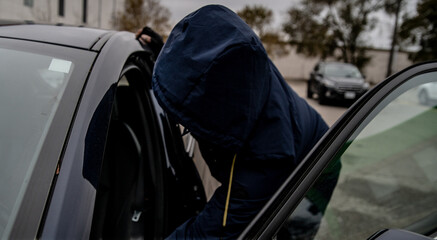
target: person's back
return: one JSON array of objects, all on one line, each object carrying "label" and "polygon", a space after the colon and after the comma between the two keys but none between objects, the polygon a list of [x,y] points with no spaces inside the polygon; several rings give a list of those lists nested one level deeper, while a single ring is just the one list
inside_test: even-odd
[{"label": "person's back", "polygon": [[314,110],[290,88],[268,57],[258,37],[234,12],[222,6],[211,5],[202,8],[182,19],[173,29],[156,62],[153,78],[153,89],[158,102],[169,115],[191,131],[192,135],[198,140],[202,155],[208,164],[213,175],[222,183],[204,209],[199,215],[189,220],[172,233],[168,238],[235,238],[253,218],[281,184],[328,128],[318,113]]}]

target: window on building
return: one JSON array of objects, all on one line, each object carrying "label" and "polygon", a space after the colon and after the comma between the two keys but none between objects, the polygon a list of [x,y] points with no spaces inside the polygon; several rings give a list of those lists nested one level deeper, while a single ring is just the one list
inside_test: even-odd
[{"label": "window on building", "polygon": [[87,22],[87,0],[83,0],[83,9],[82,18],[82,22],[85,23]]},{"label": "window on building", "polygon": [[33,7],[33,2],[35,1],[31,0],[24,0],[24,5],[29,7]]},{"label": "window on building", "polygon": [[58,15],[63,17],[64,15],[65,17],[65,11],[64,0],[59,0],[58,3]]}]

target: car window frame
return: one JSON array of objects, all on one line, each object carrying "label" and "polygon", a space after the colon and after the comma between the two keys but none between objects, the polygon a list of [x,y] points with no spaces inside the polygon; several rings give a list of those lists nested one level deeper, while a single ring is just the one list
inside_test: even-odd
[{"label": "car window frame", "polygon": [[320,64],[316,64],[316,65],[313,70],[314,73],[318,73],[320,68]]},{"label": "car window frame", "polygon": [[[97,56],[90,67],[86,81],[81,93],[80,101],[77,106],[73,121],[70,128],[70,133],[64,145],[63,154],[60,159],[60,172],[52,183],[52,191],[46,206],[45,213],[40,221],[39,231],[35,238],[47,238],[51,239],[66,238],[88,238],[90,232],[93,213],[95,196],[96,190],[89,181],[82,176],[82,172],[74,168],[81,167],[84,156],[85,139],[91,121],[98,106],[107,94],[111,94],[118,81],[124,65],[132,55],[140,55],[145,52],[138,41],[134,38],[134,34],[126,32],[116,32],[105,40],[100,46],[102,48],[93,47],[90,51],[96,52]],[[76,191],[80,191],[81,197],[89,198],[84,204],[76,199],[69,199],[66,195],[76,194]],[[76,215],[69,217],[70,211],[75,211]],[[72,174],[76,174],[74,178],[69,177]],[[79,211],[85,212],[82,216]],[[111,68],[106,68],[103,66],[111,66]],[[77,217],[80,216],[80,219],[73,219]],[[75,181],[80,178],[80,182]],[[124,48],[120,48],[121,44]]]},{"label": "car window frame", "polygon": [[364,120],[378,105],[391,92],[413,77],[428,72],[437,71],[437,62],[433,61],[414,65],[390,77],[376,86],[365,94],[356,102],[350,108],[329,130],[309,153],[297,168],[288,178],[266,205],[247,227],[239,237],[239,239],[271,239],[289,215],[297,206],[328,164],[339,152],[344,143],[347,141]]},{"label": "car window frame", "polygon": [[[142,52],[132,54],[125,63],[118,79],[114,96],[117,97],[118,88],[122,86],[130,88],[136,93],[136,97],[135,101],[138,105],[139,109],[138,114],[140,118],[141,125],[144,129],[132,129],[137,136],[143,134],[146,140],[141,142],[141,146],[144,154],[144,161],[141,165],[146,169],[150,167],[150,172],[144,172],[145,176],[150,173],[154,187],[153,192],[156,192],[153,198],[153,202],[164,202],[166,196],[164,191],[157,191],[164,189],[164,178],[163,174],[165,167],[166,150],[163,144],[165,141],[164,137],[154,102],[151,90],[151,82],[153,62],[149,54]],[[155,209],[154,224],[152,228],[153,238],[161,238],[165,229],[167,207],[164,203],[163,205]],[[96,223],[96,206],[94,206],[93,221],[91,228],[91,233],[90,238],[100,238],[105,235],[100,232]],[[142,227],[142,233],[149,234]],[[140,237],[151,237],[142,235]],[[143,218],[147,216],[142,214]],[[120,82],[126,81],[125,84]],[[115,114],[112,111],[111,115]],[[116,104],[114,100],[113,104]]]},{"label": "car window frame", "polygon": [[325,73],[324,74],[325,64],[327,63],[322,63],[318,65],[320,66],[319,67],[317,73],[321,74],[319,75],[324,75]]}]

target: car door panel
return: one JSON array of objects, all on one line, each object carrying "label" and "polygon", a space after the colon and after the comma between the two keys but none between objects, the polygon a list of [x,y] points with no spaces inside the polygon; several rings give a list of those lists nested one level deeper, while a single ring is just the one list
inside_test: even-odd
[{"label": "car door panel", "polygon": [[[135,40],[127,38],[123,33],[117,33],[107,42],[99,53],[85,79],[80,99],[77,103],[76,112],[73,119],[69,137],[66,143],[63,156],[60,160],[59,169],[59,175],[53,180],[53,188],[50,201],[40,227],[40,238],[57,239],[74,238],[78,239],[89,238],[93,214],[96,191],[96,180],[100,174],[100,169],[106,138],[105,138],[110,116],[116,85],[124,65],[133,52],[142,50],[139,44],[128,43]],[[91,163],[91,158],[94,169],[91,173],[84,169],[84,163]],[[86,151],[94,153],[85,161]],[[124,49],[113,44],[119,44],[125,42]]]},{"label": "car door panel", "polygon": [[[4,110],[5,115],[2,119],[5,129],[12,132],[12,136],[2,131],[3,140],[2,159],[4,166],[2,174],[2,181],[6,187],[14,187],[13,191],[4,191],[10,196],[2,198],[2,209],[7,205],[7,214],[2,214],[2,224],[5,216],[9,217],[6,228],[0,230],[2,238],[18,239],[35,238],[38,232],[40,221],[44,214],[44,208],[51,192],[52,182],[55,177],[58,161],[63,155],[65,142],[68,137],[72,119],[75,113],[75,108],[88,72],[88,68],[97,54],[91,52],[27,41],[7,39],[1,38],[0,42],[2,53],[2,76],[0,77],[7,88],[3,88],[2,101],[12,106],[13,111]],[[8,155],[16,151],[22,155],[17,158],[9,158]],[[13,70],[14,76],[8,77],[8,70]],[[19,115],[23,107],[27,107],[26,111]],[[14,54],[9,55],[5,52],[21,53],[20,55]],[[18,99],[8,98],[12,94]],[[18,143],[19,139],[23,139],[24,143]],[[13,165],[8,164],[8,160],[12,160]],[[15,169],[10,167],[15,165],[20,167]],[[14,90],[15,85],[21,86]],[[30,121],[26,125],[23,121]],[[9,202],[13,207],[9,209]],[[17,60],[14,56],[20,56]],[[47,125],[41,125],[44,121]],[[8,203],[3,203],[6,199]]]}]

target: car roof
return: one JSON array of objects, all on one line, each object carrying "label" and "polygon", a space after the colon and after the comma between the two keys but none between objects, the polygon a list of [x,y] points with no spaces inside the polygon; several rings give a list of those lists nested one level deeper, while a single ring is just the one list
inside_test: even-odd
[{"label": "car roof", "polygon": [[72,26],[41,25],[39,24],[24,24],[20,25],[12,25],[0,26],[0,38],[7,38],[27,40],[54,44],[85,49],[92,49],[94,45],[101,40],[106,41],[111,34],[115,33],[115,31]]},{"label": "car roof", "polygon": [[341,65],[356,66],[350,63],[341,62],[329,61],[322,61],[324,62],[320,62],[320,64],[325,65]]}]

